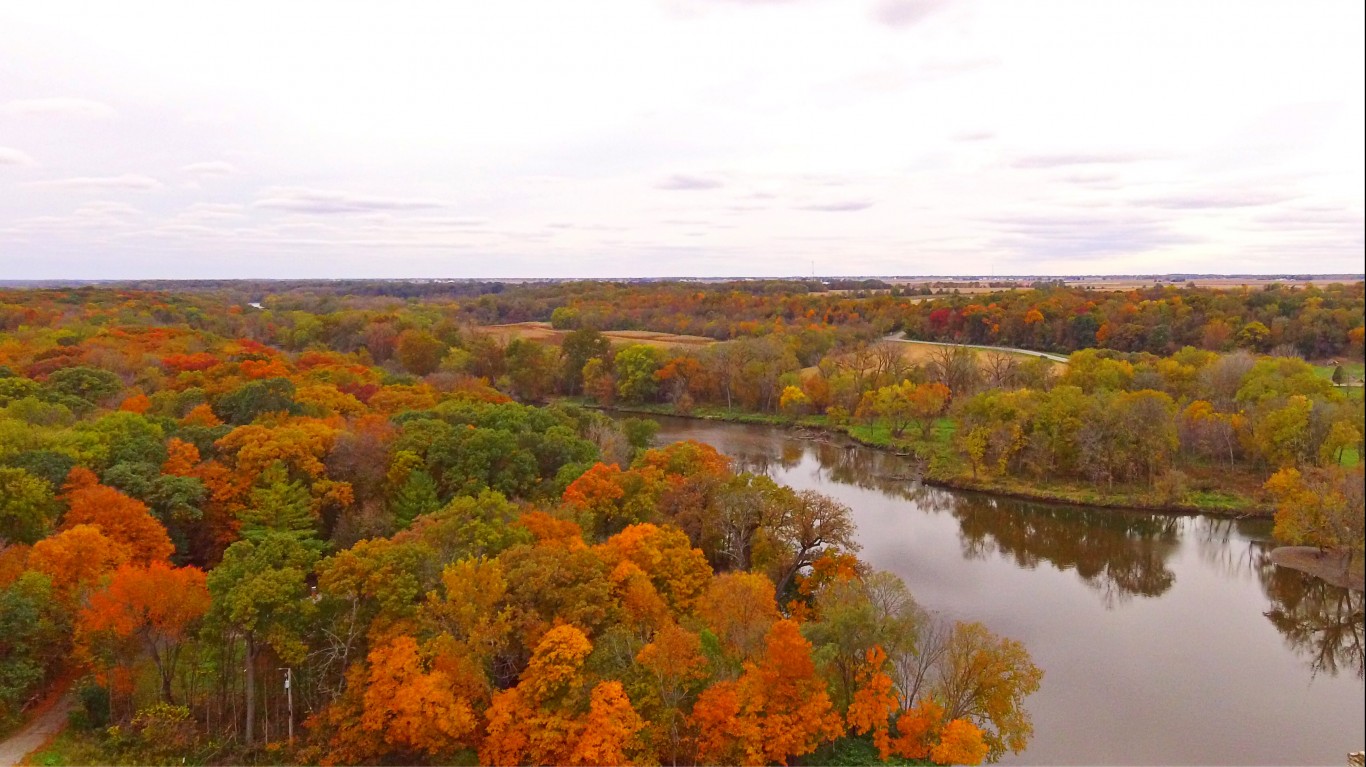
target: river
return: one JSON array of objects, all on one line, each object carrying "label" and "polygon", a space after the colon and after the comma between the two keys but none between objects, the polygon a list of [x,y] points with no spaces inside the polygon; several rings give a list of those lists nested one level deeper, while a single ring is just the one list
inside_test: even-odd
[{"label": "river", "polygon": [[1339,589],[1268,561],[1270,522],[1194,515],[1165,515],[1042,504],[928,487],[905,479],[912,467],[896,455],[846,443],[803,440],[782,429],[660,417],[659,443],[691,439],[709,444],[736,460],[738,469],[767,473],[782,484],[832,495],[853,509],[863,560],[901,576],[922,606],[955,619],[979,620],[998,633],[1023,641],[1045,674],[1041,689],[1026,701],[1036,732],[1026,752],[1006,757],[1002,764],[1345,764],[1347,752],[1361,749],[1366,735],[1363,675],[1362,593]]}]

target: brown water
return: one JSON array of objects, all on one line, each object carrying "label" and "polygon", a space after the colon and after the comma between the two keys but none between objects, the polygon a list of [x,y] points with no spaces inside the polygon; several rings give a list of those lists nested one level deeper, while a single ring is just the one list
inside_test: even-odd
[{"label": "brown water", "polygon": [[1339,589],[1269,562],[1268,521],[1137,513],[1042,504],[927,487],[903,478],[913,471],[904,458],[863,447],[799,439],[783,429],[662,418],[659,442],[693,439],[710,444],[738,461],[737,468],[766,473],[793,488],[820,490],[853,508],[864,560],[902,577],[922,605],[953,618],[983,621],[991,630],[1023,641],[1045,674],[1041,690],[1027,700],[1036,734],[1027,751],[1002,761],[1009,764],[1346,764],[1346,754],[1364,746],[1362,593]]}]

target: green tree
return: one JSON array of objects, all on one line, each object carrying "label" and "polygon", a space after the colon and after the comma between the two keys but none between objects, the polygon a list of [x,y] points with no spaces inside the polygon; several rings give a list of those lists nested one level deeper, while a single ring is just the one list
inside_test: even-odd
[{"label": "green tree", "polygon": [[663,363],[663,355],[657,348],[641,344],[628,346],[617,352],[614,362],[617,375],[617,393],[622,401],[634,403],[652,401],[655,397],[658,385],[655,374]]},{"label": "green tree", "polygon": [[563,391],[569,394],[576,394],[582,392],[584,379],[583,370],[590,359],[604,359],[609,355],[610,345],[609,340],[594,328],[579,328],[565,336],[561,348],[560,385]]},{"label": "green tree", "polygon": [[391,502],[391,507],[396,523],[400,529],[406,528],[418,517],[436,510],[441,506],[436,484],[429,473],[421,468],[415,468],[409,472],[403,484],[398,487]]},{"label": "green tree", "polygon": [[1238,346],[1256,351],[1265,351],[1268,346],[1271,332],[1267,326],[1257,320],[1248,323],[1236,334],[1235,342]]},{"label": "green tree", "polygon": [[63,614],[53,594],[47,576],[28,570],[11,584],[0,588],[0,722],[8,723],[16,717],[23,703],[65,651],[69,617]]},{"label": "green tree", "polygon": [[251,493],[249,506],[238,513],[238,517],[242,524],[241,531],[243,537],[249,540],[259,542],[271,535],[282,535],[300,540],[313,537],[315,521],[313,510],[313,500],[307,487],[302,483],[291,479],[283,462],[276,461],[261,472]]},{"label": "green tree", "polygon": [[255,741],[257,664],[263,650],[270,648],[284,663],[300,664],[308,652],[304,636],[308,620],[315,610],[306,580],[318,558],[317,552],[292,536],[269,533],[259,541],[241,540],[228,547],[221,562],[209,574],[207,583],[212,599],[207,631],[219,631],[243,641],[245,659],[245,741],[250,747]]},{"label": "green tree", "polygon": [[264,413],[281,412],[296,415],[302,411],[294,399],[295,385],[289,380],[282,377],[249,382],[222,396],[213,405],[213,412],[224,422],[235,425],[249,424]]},{"label": "green tree", "polygon": [[51,485],[23,469],[0,467],[0,547],[5,543],[33,543],[46,535],[58,510]]},{"label": "green tree", "polygon": [[58,392],[72,396],[97,404],[113,396],[122,390],[123,386],[121,379],[115,374],[106,370],[80,366],[60,369],[48,376],[47,386]]}]

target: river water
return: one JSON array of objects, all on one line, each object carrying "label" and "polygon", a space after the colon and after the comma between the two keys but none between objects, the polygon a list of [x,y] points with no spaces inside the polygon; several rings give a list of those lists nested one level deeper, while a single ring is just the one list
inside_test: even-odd
[{"label": "river water", "polygon": [[852,507],[864,561],[902,577],[921,605],[954,619],[979,620],[996,632],[1022,641],[1045,673],[1040,691],[1026,700],[1036,731],[1027,751],[1004,759],[1003,764],[1345,764],[1347,752],[1361,749],[1366,735],[1364,717],[1362,593],[1339,589],[1268,561],[1270,522],[1191,515],[1164,515],[1051,505],[927,487],[904,478],[913,472],[905,458],[855,445],[799,438],[781,429],[660,417],[659,443],[691,439],[709,444],[736,460],[737,468],[766,474],[796,489],[815,489]]}]

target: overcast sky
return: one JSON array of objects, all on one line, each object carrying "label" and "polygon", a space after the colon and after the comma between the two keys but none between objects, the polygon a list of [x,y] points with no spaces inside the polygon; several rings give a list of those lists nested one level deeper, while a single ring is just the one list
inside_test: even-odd
[{"label": "overcast sky", "polygon": [[67,3],[46,1],[0,5],[0,278],[650,276],[1362,272],[1365,173],[1362,0],[1243,2],[1136,0],[653,0],[378,2]]}]

